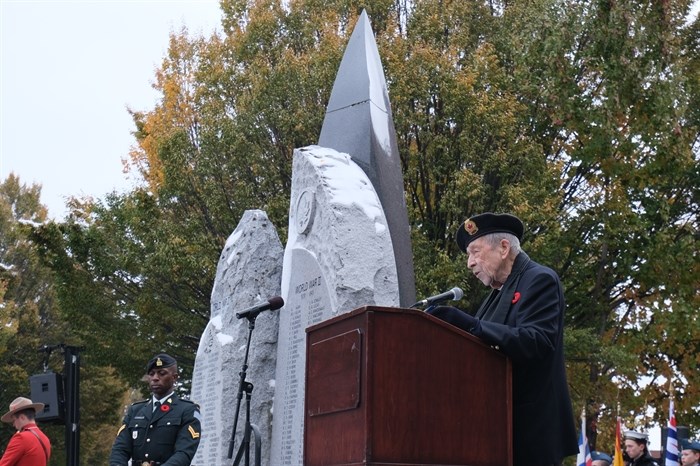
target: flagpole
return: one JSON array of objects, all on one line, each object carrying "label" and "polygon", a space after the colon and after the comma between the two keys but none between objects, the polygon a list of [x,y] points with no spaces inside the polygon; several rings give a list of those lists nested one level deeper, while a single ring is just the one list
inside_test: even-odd
[{"label": "flagpole", "polygon": [[674,393],[672,379],[669,382],[669,394],[670,398],[669,403],[669,417],[667,431],[667,436],[664,456],[665,466],[680,466],[679,455],[676,420],[674,410]]},{"label": "flagpole", "polygon": [[624,466],[621,444],[622,443],[621,428],[620,405],[619,399],[618,398],[617,407],[616,429],[615,438],[615,449],[613,466]]},{"label": "flagpole", "polygon": [[592,466],[592,460],[590,450],[586,433],[586,426],[585,403],[582,408],[581,415],[581,429],[579,437],[579,452],[577,456],[576,466]]}]

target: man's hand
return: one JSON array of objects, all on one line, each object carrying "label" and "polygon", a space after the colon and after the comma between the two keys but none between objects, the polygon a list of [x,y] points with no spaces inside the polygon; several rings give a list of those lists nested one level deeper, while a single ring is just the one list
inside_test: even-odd
[{"label": "man's hand", "polygon": [[474,317],[459,309],[451,306],[436,306],[426,309],[426,312],[466,331],[471,333],[480,325],[480,321]]}]

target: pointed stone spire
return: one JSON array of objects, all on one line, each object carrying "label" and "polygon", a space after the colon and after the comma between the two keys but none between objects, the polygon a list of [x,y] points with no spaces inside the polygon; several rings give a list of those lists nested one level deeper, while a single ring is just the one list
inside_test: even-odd
[{"label": "pointed stone spire", "polygon": [[376,43],[366,11],[362,11],[348,43],[335,80],[318,144],[348,154],[361,167],[373,184],[385,212],[390,232],[398,275],[401,307],[410,307],[415,301],[415,282],[410,234],[404,191],[400,159],[385,77]]}]

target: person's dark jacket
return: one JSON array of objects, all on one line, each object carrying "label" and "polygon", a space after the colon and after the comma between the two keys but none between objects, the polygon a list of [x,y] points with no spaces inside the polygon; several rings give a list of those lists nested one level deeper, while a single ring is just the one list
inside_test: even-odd
[{"label": "person's dark jacket", "polygon": [[513,419],[514,465],[521,466],[558,464],[564,457],[578,453],[577,436],[566,377],[563,350],[563,335],[565,302],[560,280],[554,271],[531,260],[522,252],[517,256],[510,275],[501,289],[492,291],[477,313],[477,319],[456,308],[441,306],[427,311],[432,314],[464,329],[506,354],[513,363]]},{"label": "person's dark jacket", "polygon": [[659,466],[659,465],[649,453],[645,453],[645,454],[635,460],[631,461],[628,466]]}]

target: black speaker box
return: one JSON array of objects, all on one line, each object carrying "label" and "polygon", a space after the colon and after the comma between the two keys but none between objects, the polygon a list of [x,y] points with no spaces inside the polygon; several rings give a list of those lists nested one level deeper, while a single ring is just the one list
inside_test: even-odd
[{"label": "black speaker box", "polygon": [[36,419],[40,421],[64,421],[64,391],[62,375],[51,372],[46,373],[30,376],[30,380],[31,400],[36,403],[44,403],[44,408],[43,412],[37,413]]}]

